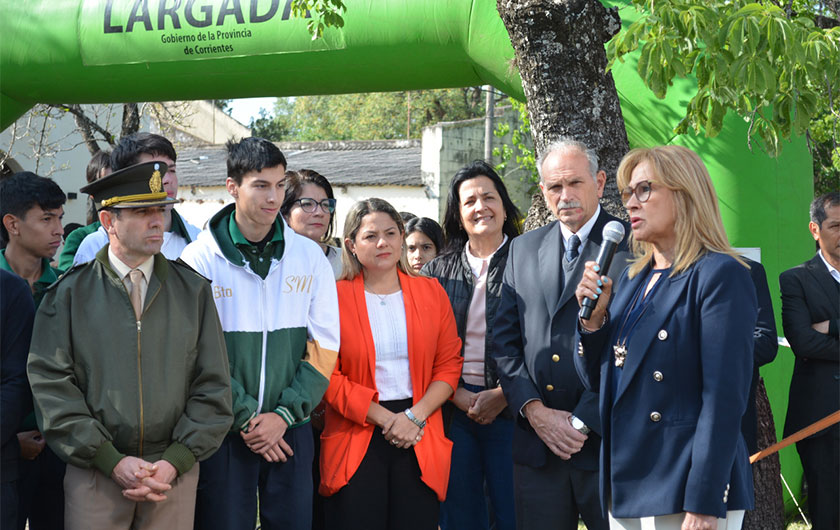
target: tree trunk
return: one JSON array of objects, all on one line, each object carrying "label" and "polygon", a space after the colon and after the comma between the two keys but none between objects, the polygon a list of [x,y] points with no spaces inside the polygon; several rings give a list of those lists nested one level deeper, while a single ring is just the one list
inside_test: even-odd
[{"label": "tree trunk", "polygon": [[[742,530],[775,530],[784,528],[784,509],[782,487],[780,479],[780,467],[779,454],[776,453],[759,461],[752,466],[755,492],[755,510],[746,512]],[[775,426],[763,379],[759,379],[755,396],[758,426],[757,437],[758,448],[767,448],[776,442]]]},{"label": "tree trunk", "polygon": [[[615,183],[615,172],[622,157],[630,148],[612,74],[605,74],[607,60],[604,45],[621,27],[616,9],[608,10],[597,0],[497,0],[497,8],[510,35],[527,102],[535,148],[537,153],[562,135],[580,140],[598,153],[601,167],[608,175],[602,206],[612,214],[626,218]],[[553,219],[545,207],[541,194],[536,194],[525,225],[526,230],[540,226]]]},{"label": "tree trunk", "polygon": [[127,103],[123,105],[123,116],[120,137],[125,137],[138,132],[140,125],[140,118],[139,107],[137,103]]}]

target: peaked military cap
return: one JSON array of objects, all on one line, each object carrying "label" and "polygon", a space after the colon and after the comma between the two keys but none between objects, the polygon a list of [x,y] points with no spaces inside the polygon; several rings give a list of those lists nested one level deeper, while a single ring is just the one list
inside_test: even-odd
[{"label": "peaked military cap", "polygon": [[163,188],[162,178],[167,170],[167,165],[157,161],[151,161],[130,166],[112,173],[83,187],[79,190],[92,196],[97,209],[102,209],[107,207],[116,208],[141,208],[178,203],[177,199],[169,198]]}]

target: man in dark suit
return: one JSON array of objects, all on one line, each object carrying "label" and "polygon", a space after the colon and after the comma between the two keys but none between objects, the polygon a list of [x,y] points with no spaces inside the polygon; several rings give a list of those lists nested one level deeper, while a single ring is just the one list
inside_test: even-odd
[{"label": "man in dark suit", "polygon": [[[513,439],[515,500],[517,528],[526,530],[540,528],[576,529],[580,514],[589,530],[607,529],[608,525],[601,512],[598,491],[598,457],[600,442],[600,426],[597,394],[585,391],[576,374],[572,357],[577,353],[575,329],[579,307],[573,293],[581,277],[585,262],[596,258],[601,244],[604,225],[615,218],[601,209],[598,201],[604,190],[606,173],[598,170],[597,155],[578,141],[563,139],[548,146],[539,159],[540,188],[557,221],[514,239],[510,248],[494,330],[495,354],[502,389],[518,422]],[[608,274],[617,279],[629,257],[626,239],[622,242]]]},{"label": "man in dark suit", "polygon": [[[795,356],[794,370],[790,388],[789,403],[784,432],[787,436],[836,411],[840,405],[840,342],[837,337],[840,320],[840,210],[840,192],[831,192],[815,199],[811,206],[809,227],[818,247],[817,255],[808,261],[781,274],[780,279],[783,329]],[[808,485],[808,504],[814,530],[840,528],[840,506],[837,501],[840,496],[840,427],[836,424],[797,443],[797,450],[803,465],[805,480]]]}]

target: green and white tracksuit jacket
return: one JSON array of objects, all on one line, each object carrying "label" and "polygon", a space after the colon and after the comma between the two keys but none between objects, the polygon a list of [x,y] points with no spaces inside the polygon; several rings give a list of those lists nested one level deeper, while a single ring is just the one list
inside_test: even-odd
[{"label": "green and white tracksuit jacket", "polygon": [[246,430],[250,420],[258,414],[273,411],[279,415],[292,427],[305,423],[327,389],[336,362],[339,345],[339,320],[336,287],[332,268],[317,243],[295,233],[278,217],[273,238],[262,253],[244,239],[233,220],[235,205],[228,205],[215,215],[196,240],[185,248],[180,258],[212,282],[214,298],[224,333],[230,365],[234,417],[233,430]]}]

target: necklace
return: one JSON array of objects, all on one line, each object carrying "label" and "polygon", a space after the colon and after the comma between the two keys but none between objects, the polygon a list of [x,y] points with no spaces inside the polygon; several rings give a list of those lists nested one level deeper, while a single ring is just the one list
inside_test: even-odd
[{"label": "necklace", "polygon": [[[367,284],[364,284],[365,290],[368,293],[372,294],[379,299],[381,307],[386,305],[386,298],[390,295],[388,294],[393,294],[395,293],[390,293],[382,295],[379,294],[371,290]],[[398,291],[395,292],[399,292],[399,289]]]},{"label": "necklace", "polygon": [[614,356],[614,363],[616,367],[623,368],[628,353],[627,346],[627,341],[631,331],[636,325],[646,310],[648,306],[655,289],[661,281],[661,271],[651,270],[652,273],[660,274],[660,276],[643,302],[643,307],[629,327],[627,326],[630,316],[635,308],[640,296],[645,289],[650,280],[641,283],[639,288],[636,293],[619,330],[618,338],[613,346]]},{"label": "necklace", "polygon": [[385,306],[386,304],[385,300],[388,295],[379,295],[379,294],[368,291],[369,292],[375,296],[380,300],[380,304],[381,306]]}]

